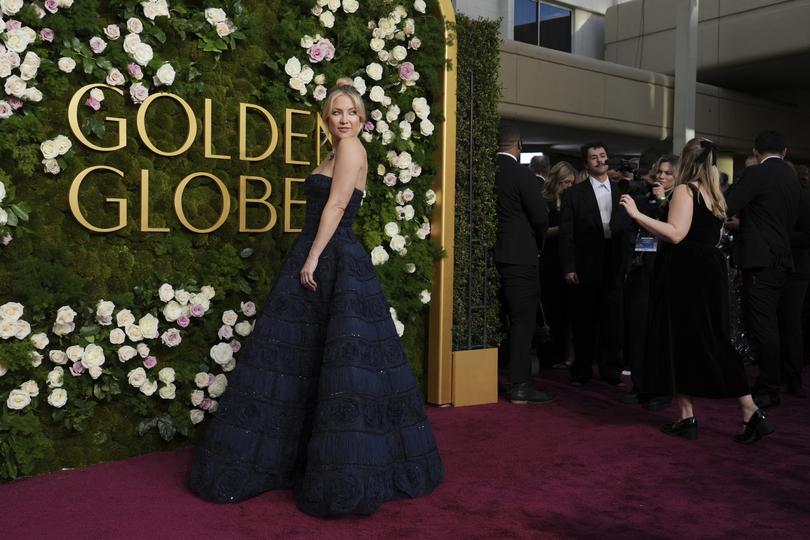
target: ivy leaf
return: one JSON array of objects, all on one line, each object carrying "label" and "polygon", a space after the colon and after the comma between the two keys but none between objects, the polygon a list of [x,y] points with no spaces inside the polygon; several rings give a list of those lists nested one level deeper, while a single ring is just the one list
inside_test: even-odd
[{"label": "ivy leaf", "polygon": [[92,58],[83,58],[82,60],[83,70],[85,74],[92,74],[93,71],[95,67],[95,63]]},{"label": "ivy leaf", "polygon": [[248,282],[247,282],[244,278],[240,277],[236,280],[239,286],[240,291],[241,291],[246,294],[252,294],[252,288]]},{"label": "ivy leaf", "polygon": [[112,68],[113,67],[112,63],[109,60],[102,58],[96,61],[96,63],[98,67],[106,71]]},{"label": "ivy leaf", "polygon": [[165,44],[166,40],[166,35],[164,31],[159,28],[156,27],[152,33],[153,37],[162,44]]},{"label": "ivy leaf", "polygon": [[18,218],[16,214],[12,212],[7,214],[7,224],[10,226],[17,226],[18,222]]},{"label": "ivy leaf", "polygon": [[16,204],[11,204],[10,208],[15,215],[21,220],[27,222],[29,219],[29,215],[20,205]]},{"label": "ivy leaf", "polygon": [[157,424],[158,418],[151,418],[153,419],[141,421],[138,425],[137,430],[139,436],[143,436],[146,432],[155,427]]},{"label": "ivy leaf", "polygon": [[170,416],[165,415],[156,419],[157,421],[157,428],[159,433],[161,437],[164,441],[171,441],[174,437],[177,431],[172,421]]}]

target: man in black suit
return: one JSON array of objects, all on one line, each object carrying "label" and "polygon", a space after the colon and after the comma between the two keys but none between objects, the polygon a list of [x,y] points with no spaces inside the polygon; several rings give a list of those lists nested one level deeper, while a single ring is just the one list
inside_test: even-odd
[{"label": "man in black suit", "polygon": [[499,134],[499,151],[496,158],[496,180],[495,185],[498,222],[494,257],[501,279],[501,291],[509,326],[508,347],[510,390],[510,401],[517,404],[545,402],[554,398],[550,394],[537,390],[530,381],[531,371],[530,353],[540,290],[538,267],[538,255],[542,248],[548,224],[547,210],[543,201],[539,184],[530,170],[520,165],[519,160],[522,145],[520,134],[513,126],[503,126]]},{"label": "man in black suit", "polygon": [[582,146],[582,156],[589,174],[589,179],[574,186],[564,192],[561,203],[559,238],[559,249],[565,281],[571,286],[573,315],[572,327],[575,352],[575,360],[570,369],[573,385],[581,386],[591,379],[593,362],[598,362],[600,379],[612,385],[621,385],[622,301],[622,285],[628,254],[628,244],[625,237],[630,225],[630,218],[619,202],[620,192],[609,180],[607,174],[607,147],[599,141]]},{"label": "man in black suit", "polygon": [[548,175],[550,171],[551,165],[548,156],[542,154],[531,157],[529,167],[534,174],[538,181],[542,192]]},{"label": "man in black suit", "polygon": [[798,218],[801,190],[795,171],[784,160],[786,145],[782,135],[773,131],[764,131],[757,136],[754,146],[754,154],[759,164],[747,168],[727,196],[728,216],[739,215],[740,223],[733,247],[733,254],[736,264],[743,272],[743,318],[752,349],[758,361],[760,373],[752,391],[755,401],[760,408],[779,405],[780,365],[780,339],[778,321],[778,305],[781,292],[787,280],[787,275],[794,268],[790,239]]}]

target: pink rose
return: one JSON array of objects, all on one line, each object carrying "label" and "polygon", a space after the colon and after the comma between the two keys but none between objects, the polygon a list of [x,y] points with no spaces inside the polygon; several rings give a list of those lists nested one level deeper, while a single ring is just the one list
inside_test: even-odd
[{"label": "pink rose", "polygon": [[256,313],[256,307],[254,303],[249,301],[250,302],[245,302],[241,303],[240,308],[243,314],[248,317],[253,317]]},{"label": "pink rose", "polygon": [[128,63],[128,73],[135,79],[140,81],[143,77],[143,73],[141,68],[138,64],[132,63]]},{"label": "pink rose", "polygon": [[396,184],[397,180],[397,176],[390,172],[385,175],[383,179],[383,183],[387,186],[392,187]]},{"label": "pink rose", "polygon": [[105,41],[101,37],[95,36],[89,40],[89,44],[91,49],[94,53],[99,54],[104,51],[107,45]]},{"label": "pink rose", "polygon": [[203,305],[201,304],[193,304],[190,309],[189,311],[192,316],[197,317],[202,317],[205,313],[205,309]]},{"label": "pink rose", "polygon": [[331,41],[327,39],[322,38],[319,42],[321,49],[325,51],[325,57],[327,61],[331,61],[334,57],[335,52],[335,48]]},{"label": "pink rose", "polygon": [[380,121],[383,117],[382,112],[378,109],[376,109],[372,111],[370,115],[372,119],[376,121]]},{"label": "pink rose", "polygon": [[155,356],[148,356],[143,362],[144,367],[148,369],[152,368],[157,364],[157,360]]},{"label": "pink rose", "polygon": [[399,75],[401,79],[405,81],[409,81],[413,79],[415,71],[414,65],[410,62],[403,62],[399,67]]},{"label": "pink rose", "polygon": [[410,49],[415,50],[419,49],[421,45],[421,41],[419,38],[415,37],[410,40],[410,41],[408,45]]},{"label": "pink rose", "polygon": [[21,28],[22,26],[21,22],[13,19],[9,19],[6,23],[5,28],[6,32],[13,30],[16,30]]},{"label": "pink rose", "polygon": [[161,335],[161,339],[164,345],[168,347],[176,347],[182,342],[182,338],[179,332],[176,328],[170,328]]},{"label": "pink rose", "polygon": [[374,131],[375,127],[374,123],[370,122],[372,121],[367,121],[365,124],[364,129],[369,132],[370,132]]},{"label": "pink rose", "polygon": [[83,364],[79,361],[80,362],[75,362],[70,368],[69,370],[74,377],[77,377],[81,375],[86,369]]},{"label": "pink rose", "polygon": [[321,45],[320,40],[319,42],[310,47],[307,51],[311,62],[317,63],[323,60],[326,56],[326,51]]},{"label": "pink rose", "polygon": [[44,8],[49,12],[53,14],[57,13],[59,6],[59,1],[57,0],[45,0],[44,4]]},{"label": "pink rose", "polygon": [[235,339],[229,342],[229,344],[233,352],[236,353],[241,349],[241,343],[237,340]]},{"label": "pink rose", "polygon": [[186,316],[182,316],[176,321],[179,327],[185,328],[188,327],[190,323],[190,319]]},{"label": "pink rose", "polygon": [[54,33],[52,29],[48,28],[42,28],[40,31],[40,35],[43,40],[43,41],[52,42],[54,38]]},{"label": "pink rose", "polygon": [[11,235],[4,235],[1,241],[2,243],[2,245],[6,246],[10,244],[13,238]]},{"label": "pink rose", "polygon": [[131,85],[130,88],[130,93],[133,103],[137,104],[141,103],[147,99],[149,95],[149,91],[142,83],[138,82]]},{"label": "pink rose", "polygon": [[218,335],[221,340],[225,340],[230,339],[233,335],[233,328],[226,324],[222,325],[218,332]]},{"label": "pink rose", "polygon": [[422,167],[419,164],[412,162],[412,163],[409,168],[412,176],[415,177],[421,176],[420,175],[422,171]]},{"label": "pink rose", "polygon": [[212,400],[209,398],[205,398],[200,405],[200,409],[205,410],[205,411],[209,410],[212,404]]},{"label": "pink rose", "polygon": [[93,97],[90,97],[86,100],[85,105],[91,108],[95,111],[99,111],[101,107],[101,103]]},{"label": "pink rose", "polygon": [[209,381],[207,386],[210,386],[216,379],[216,378],[213,374],[209,373],[208,375]]},{"label": "pink rose", "polygon": [[23,101],[16,97],[9,97],[8,102],[12,109],[12,110],[16,110],[22,107],[23,105]]},{"label": "pink rose", "polygon": [[0,119],[4,119],[10,117],[13,113],[13,109],[10,104],[6,101],[0,99]]}]

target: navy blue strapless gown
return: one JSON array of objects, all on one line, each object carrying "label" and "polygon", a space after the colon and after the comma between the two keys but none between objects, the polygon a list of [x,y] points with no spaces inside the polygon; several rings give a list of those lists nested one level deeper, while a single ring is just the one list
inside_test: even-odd
[{"label": "navy blue strapless gown", "polygon": [[189,478],[190,489],[201,498],[218,503],[237,502],[272,489],[292,488],[300,510],[312,515],[371,514],[386,500],[421,496],[431,492],[443,479],[443,468],[432,431],[424,411],[421,395],[390,315],[389,307],[367,252],[350,228],[361,204],[362,193],[356,190],[334,235],[321,255],[315,274],[318,290],[313,292],[301,286],[298,273],[309,253],[330,188],[331,178],[314,173],[305,182],[307,201],[305,226],[291,248],[252,333],[228,379],[228,385],[194,459]]}]

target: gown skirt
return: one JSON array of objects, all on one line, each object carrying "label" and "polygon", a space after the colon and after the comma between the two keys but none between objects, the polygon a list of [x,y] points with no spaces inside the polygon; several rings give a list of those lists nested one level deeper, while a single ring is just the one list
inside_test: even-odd
[{"label": "gown skirt", "polygon": [[331,185],[330,177],[314,174],[306,179],[307,211],[305,226],[288,253],[252,333],[228,379],[228,385],[195,456],[189,476],[190,490],[205,500],[220,503],[238,502],[272,489],[293,489],[296,505],[309,515],[372,514],[387,500],[418,497],[430,493],[443,479],[444,471],[418,385],[406,357],[370,257],[351,229],[362,200],[362,193],[356,189],[337,230],[322,253],[315,274],[316,292],[301,286],[298,273],[308,255]]}]

